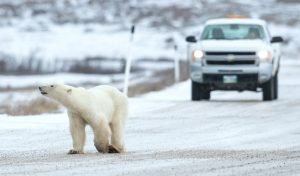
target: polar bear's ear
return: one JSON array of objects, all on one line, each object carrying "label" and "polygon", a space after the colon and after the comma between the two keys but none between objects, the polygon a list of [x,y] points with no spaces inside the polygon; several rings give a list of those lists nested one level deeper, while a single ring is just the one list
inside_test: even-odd
[{"label": "polar bear's ear", "polygon": [[71,94],[72,93],[72,89],[67,89],[67,93]]}]

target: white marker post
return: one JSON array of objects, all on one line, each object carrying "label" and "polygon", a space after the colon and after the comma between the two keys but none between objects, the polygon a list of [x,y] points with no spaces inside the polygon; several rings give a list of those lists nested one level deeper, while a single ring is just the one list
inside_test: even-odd
[{"label": "white marker post", "polygon": [[130,76],[131,63],[132,57],[132,47],[134,39],[135,27],[136,26],[132,25],[131,30],[130,39],[128,49],[127,58],[126,62],[125,73],[124,84],[123,93],[127,95],[128,93],[129,82]]},{"label": "white marker post", "polygon": [[178,51],[178,47],[175,43],[174,48],[174,78],[175,82],[179,82],[180,80],[180,71],[179,58]]}]

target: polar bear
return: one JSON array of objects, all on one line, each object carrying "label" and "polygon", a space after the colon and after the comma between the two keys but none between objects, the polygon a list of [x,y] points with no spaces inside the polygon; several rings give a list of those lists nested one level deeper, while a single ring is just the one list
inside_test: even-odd
[{"label": "polar bear", "polygon": [[94,145],[99,152],[106,153],[119,153],[124,152],[124,131],[128,110],[128,103],[127,96],[114,87],[104,85],[91,88],[92,89],[77,88],[62,84],[51,84],[53,85],[39,86],[41,94],[57,101],[67,108],[70,126],[70,130],[73,142],[73,148],[67,154],[83,154],[85,139],[85,129],[86,125],[90,125],[94,134]]}]

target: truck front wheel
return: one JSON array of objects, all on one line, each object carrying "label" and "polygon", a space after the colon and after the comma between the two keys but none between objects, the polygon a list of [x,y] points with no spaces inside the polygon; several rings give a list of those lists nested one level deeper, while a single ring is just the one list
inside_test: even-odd
[{"label": "truck front wheel", "polygon": [[262,85],[263,93],[263,100],[266,101],[270,101],[275,99],[276,92],[275,87],[275,77],[277,76],[273,77],[268,81]]},{"label": "truck front wheel", "polygon": [[274,78],[274,99],[278,99],[278,74],[276,74]]},{"label": "truck front wheel", "polygon": [[205,100],[209,100],[210,98],[210,91],[208,87],[209,86],[207,86],[203,84],[192,81],[191,90],[191,100],[194,101]]}]

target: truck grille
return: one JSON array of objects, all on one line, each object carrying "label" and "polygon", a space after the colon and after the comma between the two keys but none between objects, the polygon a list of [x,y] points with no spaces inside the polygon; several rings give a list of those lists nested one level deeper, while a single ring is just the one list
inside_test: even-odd
[{"label": "truck grille", "polygon": [[257,59],[256,52],[205,52],[205,60],[207,65],[255,65]]},{"label": "truck grille", "polygon": [[240,60],[236,61],[207,61],[205,62],[209,65],[250,65],[255,64],[255,60],[249,60],[241,61],[243,60]]},{"label": "truck grille", "polygon": [[254,52],[206,52],[206,55],[256,55],[256,53]]}]

